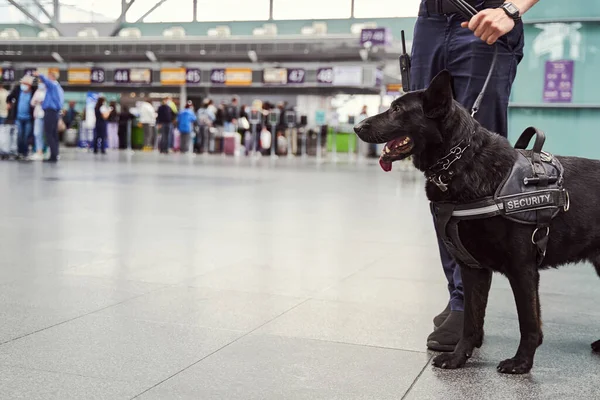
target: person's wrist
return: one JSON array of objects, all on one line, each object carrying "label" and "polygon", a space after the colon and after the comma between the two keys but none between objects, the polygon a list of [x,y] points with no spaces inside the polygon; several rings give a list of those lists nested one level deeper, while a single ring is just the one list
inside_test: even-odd
[{"label": "person's wrist", "polygon": [[504,12],[506,16],[515,22],[515,23],[521,20],[521,11],[517,6],[510,2],[504,2],[499,8]]}]

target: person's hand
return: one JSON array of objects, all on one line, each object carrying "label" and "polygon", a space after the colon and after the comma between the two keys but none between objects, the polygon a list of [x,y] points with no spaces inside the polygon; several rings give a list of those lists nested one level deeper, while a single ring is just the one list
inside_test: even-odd
[{"label": "person's hand", "polygon": [[464,28],[469,28],[478,37],[490,45],[494,44],[500,37],[510,32],[515,27],[515,21],[510,17],[506,13],[503,9],[499,8],[493,9],[486,9],[479,12],[467,22],[464,22],[460,25]]},{"label": "person's hand", "polygon": [[35,77],[39,77],[40,73],[37,71],[33,71],[32,75]]}]

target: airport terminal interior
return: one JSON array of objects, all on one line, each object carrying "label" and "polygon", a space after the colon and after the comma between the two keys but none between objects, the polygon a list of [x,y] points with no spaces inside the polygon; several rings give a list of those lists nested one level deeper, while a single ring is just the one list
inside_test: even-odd
[{"label": "airport terminal interior", "polygon": [[[0,206],[0,399],[86,400],[91,399],[277,399],[434,399],[599,399],[600,355],[589,346],[600,338],[600,279],[591,263],[577,263],[540,272],[539,298],[544,339],[530,371],[521,375],[498,372],[497,363],[514,356],[522,336],[513,291],[507,277],[494,273],[486,312],[483,345],[458,369],[437,368],[432,362],[441,352],[430,349],[428,337],[435,333],[433,320],[451,300],[425,185],[430,185],[414,156],[394,162],[392,171],[386,172],[391,143],[366,144],[354,131],[366,119],[389,111],[394,100],[410,91],[400,65],[414,53],[415,28],[428,5],[451,0],[305,0],[300,4],[288,0],[222,1],[194,0],[0,0],[0,184],[3,188]],[[506,110],[510,145],[531,125],[546,133],[545,151],[551,154],[599,159],[600,83],[600,4],[582,0],[541,0],[519,19],[524,47]],[[480,12],[489,2],[466,0]]]}]

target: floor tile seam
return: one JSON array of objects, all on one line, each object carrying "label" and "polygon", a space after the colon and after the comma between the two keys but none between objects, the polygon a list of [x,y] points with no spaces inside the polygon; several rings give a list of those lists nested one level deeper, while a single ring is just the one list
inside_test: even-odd
[{"label": "floor tile seam", "polygon": [[426,354],[430,353],[426,350],[424,351],[420,351],[412,349],[408,349],[397,347],[374,345],[334,340],[302,336],[294,336],[278,334],[270,333],[253,332],[252,335],[256,335],[276,337],[280,338],[297,339],[317,342],[338,344],[351,346],[356,347],[360,347],[372,349],[376,349],[396,351],[407,352],[417,354]]},{"label": "floor tile seam", "polygon": [[435,355],[431,355],[428,359],[423,367],[419,373],[415,378],[407,390],[401,398],[401,400],[405,400],[411,391],[415,386],[429,365],[430,365],[431,361]]},{"label": "floor tile seam", "polygon": [[[142,297],[152,292],[153,291],[141,294],[135,296],[113,304],[103,307],[99,309],[82,314],[77,316],[57,323],[14,338],[5,341],[0,343],[0,347],[9,343],[23,339],[30,336],[44,331],[79,319],[102,311],[107,309],[127,302],[134,299]],[[159,288],[152,291],[157,290],[161,290],[165,288]]]},{"label": "floor tile seam", "polygon": [[196,365],[215,354],[237,342],[242,339],[250,335],[254,332],[273,321],[298,307],[305,303],[309,299],[306,299],[281,313],[250,331],[242,335],[208,354],[184,368],[159,382],[147,389],[142,392],[131,398],[131,400],[139,398],[142,395],[159,386],[178,375]]},{"label": "floor tile seam", "polygon": [[116,377],[111,377],[91,375],[87,375],[76,373],[64,371],[48,369],[39,368],[13,364],[9,363],[2,363],[1,365],[5,367],[10,368],[18,369],[26,371],[34,371],[60,375],[65,375],[92,379],[100,381],[109,382],[127,383],[132,384],[139,383],[139,381],[133,381],[120,379]]}]

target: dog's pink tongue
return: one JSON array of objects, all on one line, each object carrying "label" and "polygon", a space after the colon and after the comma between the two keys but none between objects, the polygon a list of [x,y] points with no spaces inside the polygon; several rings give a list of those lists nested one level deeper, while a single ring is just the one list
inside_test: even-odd
[{"label": "dog's pink tongue", "polygon": [[379,162],[382,169],[386,172],[390,172],[392,169],[392,162],[387,162],[380,158]]}]

